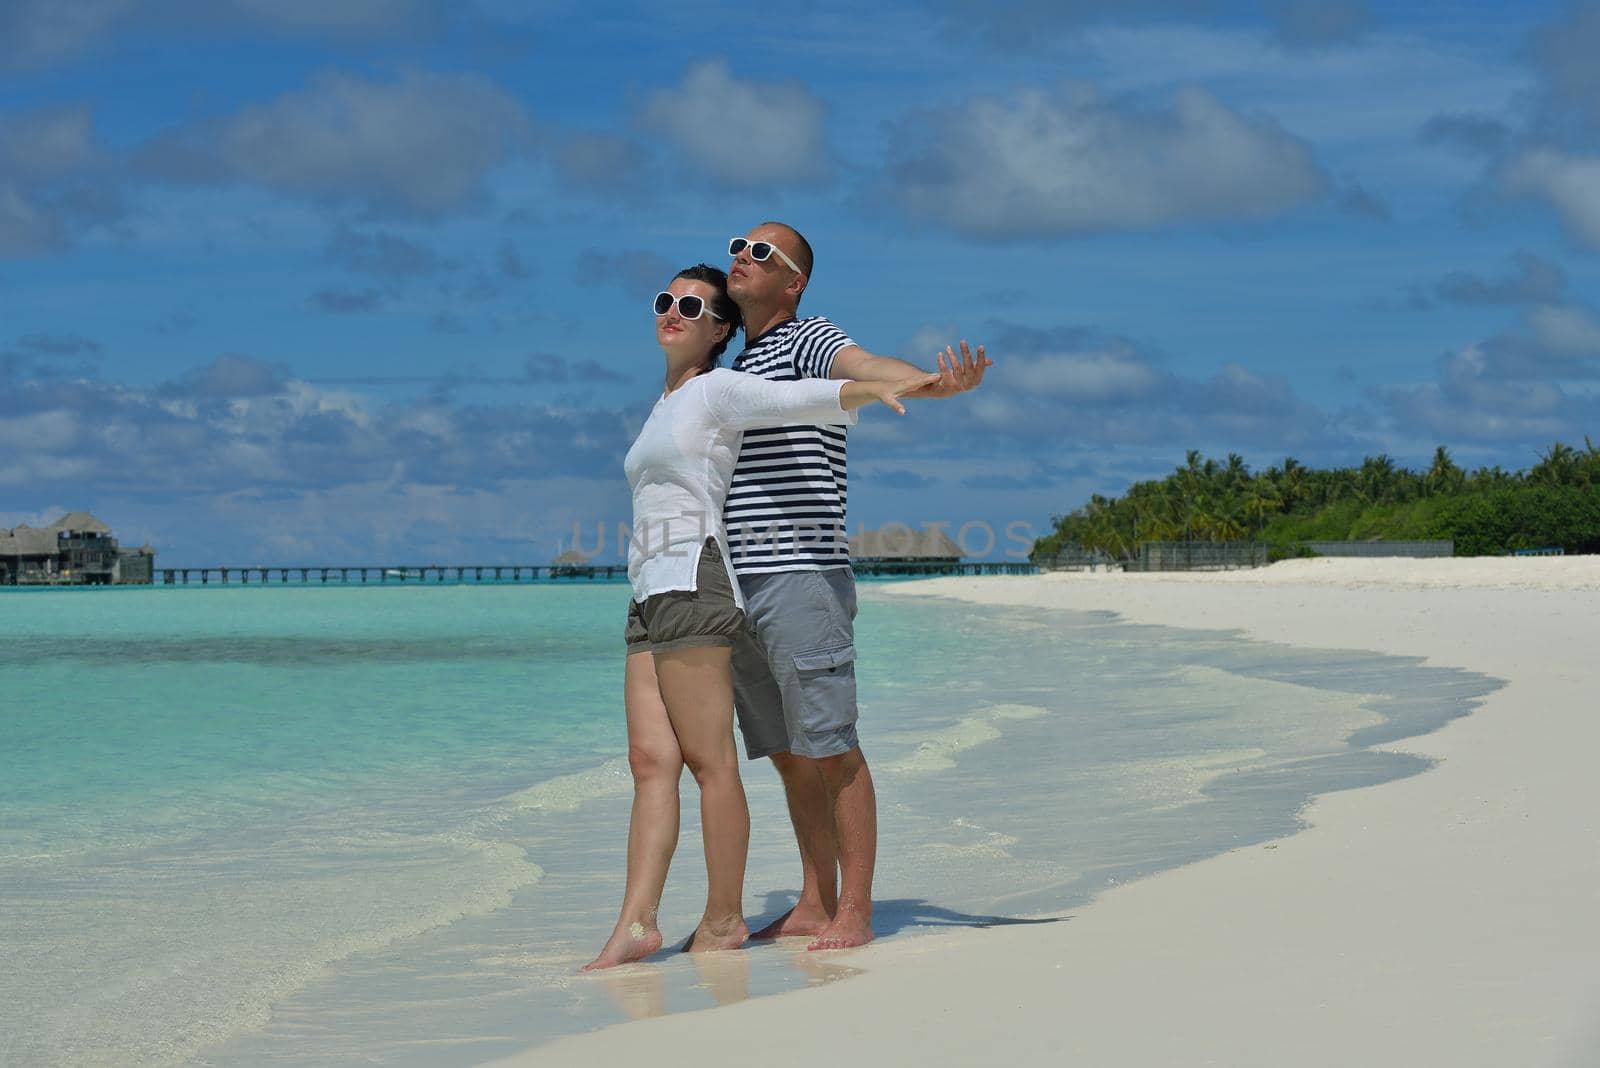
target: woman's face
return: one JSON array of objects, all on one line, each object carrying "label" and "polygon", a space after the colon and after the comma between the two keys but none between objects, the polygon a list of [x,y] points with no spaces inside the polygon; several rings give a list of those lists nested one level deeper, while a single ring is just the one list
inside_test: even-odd
[{"label": "woman's face", "polygon": [[666,290],[678,298],[689,295],[701,298],[706,304],[698,319],[690,320],[682,317],[678,303],[674,302],[666,313],[655,317],[657,340],[662,347],[672,351],[696,354],[701,357],[708,355],[712,347],[728,333],[728,325],[712,316],[711,307],[717,292],[710,284],[696,280],[675,278]]}]

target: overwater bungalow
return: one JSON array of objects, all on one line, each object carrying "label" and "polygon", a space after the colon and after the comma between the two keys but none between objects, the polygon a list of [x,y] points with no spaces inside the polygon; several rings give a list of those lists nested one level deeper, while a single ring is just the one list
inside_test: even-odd
[{"label": "overwater bungalow", "polygon": [[135,549],[122,549],[109,526],[87,512],[78,511],[67,513],[47,527],[35,528],[24,524],[14,528],[0,528],[0,585],[84,585],[151,584],[153,575],[155,550],[147,544]]},{"label": "overwater bungalow", "polygon": [[958,544],[942,530],[935,528],[916,530],[897,524],[877,530],[860,530],[849,539],[851,561],[855,572],[865,574],[944,574],[958,571],[964,553]]}]

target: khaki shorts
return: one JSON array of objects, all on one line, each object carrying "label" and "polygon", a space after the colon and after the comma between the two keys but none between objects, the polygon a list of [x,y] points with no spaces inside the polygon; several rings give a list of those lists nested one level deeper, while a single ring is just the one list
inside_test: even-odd
[{"label": "khaki shorts", "polygon": [[736,636],[744,630],[744,613],[738,606],[716,539],[707,539],[700,556],[695,590],[667,592],[650,596],[644,602],[630,601],[624,634],[628,655],[645,651],[664,651],[693,646],[731,646]]}]

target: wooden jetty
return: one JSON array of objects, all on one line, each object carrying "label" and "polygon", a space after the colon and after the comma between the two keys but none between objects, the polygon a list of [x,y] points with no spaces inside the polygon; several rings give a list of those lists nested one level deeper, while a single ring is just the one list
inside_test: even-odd
[{"label": "wooden jetty", "polygon": [[914,561],[853,561],[852,569],[857,577],[936,576],[952,576],[1028,575],[1039,573],[1040,569],[1029,561],[1002,562]]},{"label": "wooden jetty", "polygon": [[[626,565],[417,565],[198,567],[159,568],[162,585],[247,585],[408,584],[537,583],[556,581],[616,581],[627,579]],[[856,563],[854,572],[861,577],[1034,574],[1039,569],[1029,562],[872,562]]]},{"label": "wooden jetty", "polygon": [[345,584],[512,582],[537,582],[566,579],[611,580],[627,577],[626,565],[599,566],[545,565],[406,565],[229,567],[160,568],[163,585],[252,583]]}]

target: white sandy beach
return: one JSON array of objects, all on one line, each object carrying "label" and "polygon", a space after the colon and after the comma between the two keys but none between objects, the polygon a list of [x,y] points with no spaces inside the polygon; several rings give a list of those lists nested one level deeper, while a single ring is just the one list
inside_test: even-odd
[{"label": "white sandy beach", "polygon": [[1276,843],[1235,851],[1115,889],[1060,923],[898,939],[828,957],[864,973],[806,990],[701,1012],[642,1020],[537,1048],[500,1064],[538,1066],[599,1063],[752,1064],[1449,1065],[1600,1065],[1600,806],[1594,771],[1600,743],[1600,557],[1286,562],[1256,571],[1178,575],[1059,574],[1030,578],[943,579],[894,587],[897,595],[939,594],[992,604],[1113,611],[1132,622],[1243,631],[1249,637],[1311,647],[1371,650],[1485,673],[1507,681],[1470,716],[1390,748],[1439,760],[1427,773],[1379,786],[1320,797],[1304,813],[1310,828]]}]

